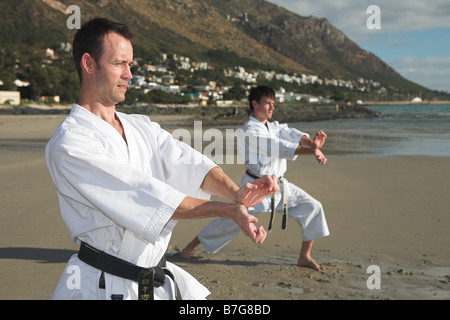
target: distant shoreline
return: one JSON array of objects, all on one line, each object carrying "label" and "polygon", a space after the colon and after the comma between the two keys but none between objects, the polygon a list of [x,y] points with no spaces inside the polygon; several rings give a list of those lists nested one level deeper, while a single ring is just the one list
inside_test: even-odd
[{"label": "distant shoreline", "polygon": [[[433,101],[426,100],[419,102],[414,102],[406,100],[404,101],[363,101],[359,106],[386,105],[416,105],[439,104],[450,104],[450,100],[431,100]],[[31,103],[26,105],[12,105],[0,104],[0,110],[6,110],[16,108],[31,108],[41,110],[53,110],[70,109],[72,106],[72,104],[53,104]],[[201,107],[203,106],[188,104],[190,105],[182,104],[156,104],[151,104],[151,105],[162,108],[178,107],[193,108]],[[234,105],[225,107],[211,106],[213,108],[232,108],[230,107],[246,108],[248,104],[234,104]],[[346,103],[340,102],[333,102],[335,103],[323,104],[311,104],[319,107],[335,105],[343,105]],[[284,103],[280,105],[286,105],[290,103]],[[129,106],[123,106],[126,107],[131,107]]]},{"label": "distant shoreline", "polygon": [[361,106],[384,105],[420,105],[439,104],[450,104],[450,101],[446,100],[438,101],[429,101],[425,100],[421,102],[401,101],[371,101],[367,101],[361,104]]},{"label": "distant shoreline", "polygon": [[[202,121],[202,124],[207,127],[214,126],[230,126],[241,125],[247,122],[250,113],[249,108],[245,107],[229,106],[225,107],[199,106],[191,106],[167,104],[168,105],[141,104],[143,105],[125,106],[116,106],[117,111],[129,114],[142,114],[150,116],[158,116],[173,117],[170,126],[182,127],[183,126],[188,127],[193,125],[194,121]],[[341,105],[337,109],[334,104],[325,106],[312,104],[281,104],[275,108],[273,118],[281,122],[316,121],[338,119],[361,118],[370,118],[377,117],[378,113],[357,105],[353,106]],[[54,107],[33,104],[28,106],[15,106],[7,108],[0,108],[0,114],[23,115],[23,114],[34,115],[43,115],[68,114],[71,107],[60,105]]]},{"label": "distant shoreline", "polygon": [[[163,116],[165,120],[163,125],[166,129],[170,129],[182,127],[192,127],[195,121],[202,121],[203,127],[232,126],[239,126],[247,122],[250,112],[247,106],[243,104],[223,107],[211,106],[165,104],[141,104],[132,106],[117,106],[117,111],[123,112],[129,114],[142,114],[147,115],[153,118]],[[363,119],[376,118],[381,115],[377,112],[367,108],[371,106],[394,105],[417,105],[440,104],[450,103],[450,101],[425,101],[414,103],[407,101],[400,101],[382,102],[372,101],[359,104],[353,105],[348,105],[344,103],[335,103],[323,105],[319,104],[313,104],[283,103],[278,105],[274,110],[273,119],[283,123],[302,122],[309,122],[342,119]],[[70,113],[71,105],[50,105],[33,103],[25,106],[10,106],[0,105],[0,115],[65,115]]]}]

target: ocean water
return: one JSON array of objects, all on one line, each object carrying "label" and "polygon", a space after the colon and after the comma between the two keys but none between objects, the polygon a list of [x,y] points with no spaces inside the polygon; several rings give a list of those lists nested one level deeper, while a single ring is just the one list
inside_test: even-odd
[{"label": "ocean water", "polygon": [[325,130],[328,136],[326,144],[323,149],[324,153],[333,154],[347,154],[398,155],[417,155],[440,156],[450,156],[450,104],[417,104],[412,105],[394,105],[372,106],[367,108],[379,112],[380,117],[372,119],[352,119],[309,122],[299,122],[289,124],[313,136],[318,129]]}]

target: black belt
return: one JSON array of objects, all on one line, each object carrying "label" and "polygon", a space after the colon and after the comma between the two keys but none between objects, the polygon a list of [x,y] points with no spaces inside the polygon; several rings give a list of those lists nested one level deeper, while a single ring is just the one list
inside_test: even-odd
[{"label": "black belt", "polygon": [[78,255],[80,260],[102,271],[116,276],[138,282],[138,292],[139,300],[154,300],[154,287],[161,287],[165,282],[165,276],[168,275],[174,281],[176,293],[176,299],[180,300],[181,296],[173,275],[169,270],[165,268],[166,262],[164,257],[161,259],[157,266],[148,268],[141,267],[101,251],[83,242],[82,241]]},{"label": "black belt", "polygon": [[[283,202],[282,211],[282,228],[283,230],[287,228],[287,220],[288,212],[287,201],[286,192],[284,189],[284,184],[283,186],[283,193],[282,204]],[[269,222],[268,231],[272,230],[272,225],[274,217],[275,209],[275,195],[271,193],[271,213]],[[248,170],[246,170],[246,174],[252,178],[255,179],[261,178],[262,176],[254,174]],[[278,183],[282,185],[282,179],[281,181],[282,176],[276,179],[278,179]]]}]

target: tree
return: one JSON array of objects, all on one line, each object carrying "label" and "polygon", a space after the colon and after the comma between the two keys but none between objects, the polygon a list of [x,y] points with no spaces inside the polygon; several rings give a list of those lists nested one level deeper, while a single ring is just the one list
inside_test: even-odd
[{"label": "tree", "polygon": [[18,89],[17,88],[14,82],[16,78],[15,75],[9,72],[0,72],[0,80],[1,80],[3,84],[1,85],[0,86],[0,90],[10,91],[14,91]]},{"label": "tree", "polygon": [[243,87],[239,86],[235,86],[231,88],[230,88],[227,93],[224,94],[224,99],[227,100],[235,100],[239,101],[245,98],[246,96],[246,91]]}]

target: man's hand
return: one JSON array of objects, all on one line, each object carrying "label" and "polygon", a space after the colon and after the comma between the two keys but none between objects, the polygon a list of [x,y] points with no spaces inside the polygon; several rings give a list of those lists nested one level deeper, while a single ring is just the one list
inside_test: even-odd
[{"label": "man's hand", "polygon": [[238,192],[238,203],[243,205],[246,207],[253,207],[259,203],[270,194],[274,194],[279,191],[279,187],[276,178],[272,176],[267,175],[253,181],[252,183],[246,183]]},{"label": "man's hand", "polygon": [[314,152],[316,159],[317,160],[319,164],[324,164],[322,165],[326,164],[327,160],[327,159],[322,152],[318,149],[317,148]]},{"label": "man's hand", "polygon": [[321,130],[319,130],[316,134],[316,135],[313,140],[314,143],[317,149],[321,148],[324,144],[327,137],[327,135]]},{"label": "man's hand", "polygon": [[261,224],[258,228],[254,224],[258,222],[258,219],[252,215],[248,214],[246,207],[242,205],[236,205],[230,213],[230,217],[240,228],[244,234],[250,238],[253,242],[258,244],[262,244],[266,237],[267,233]]}]

